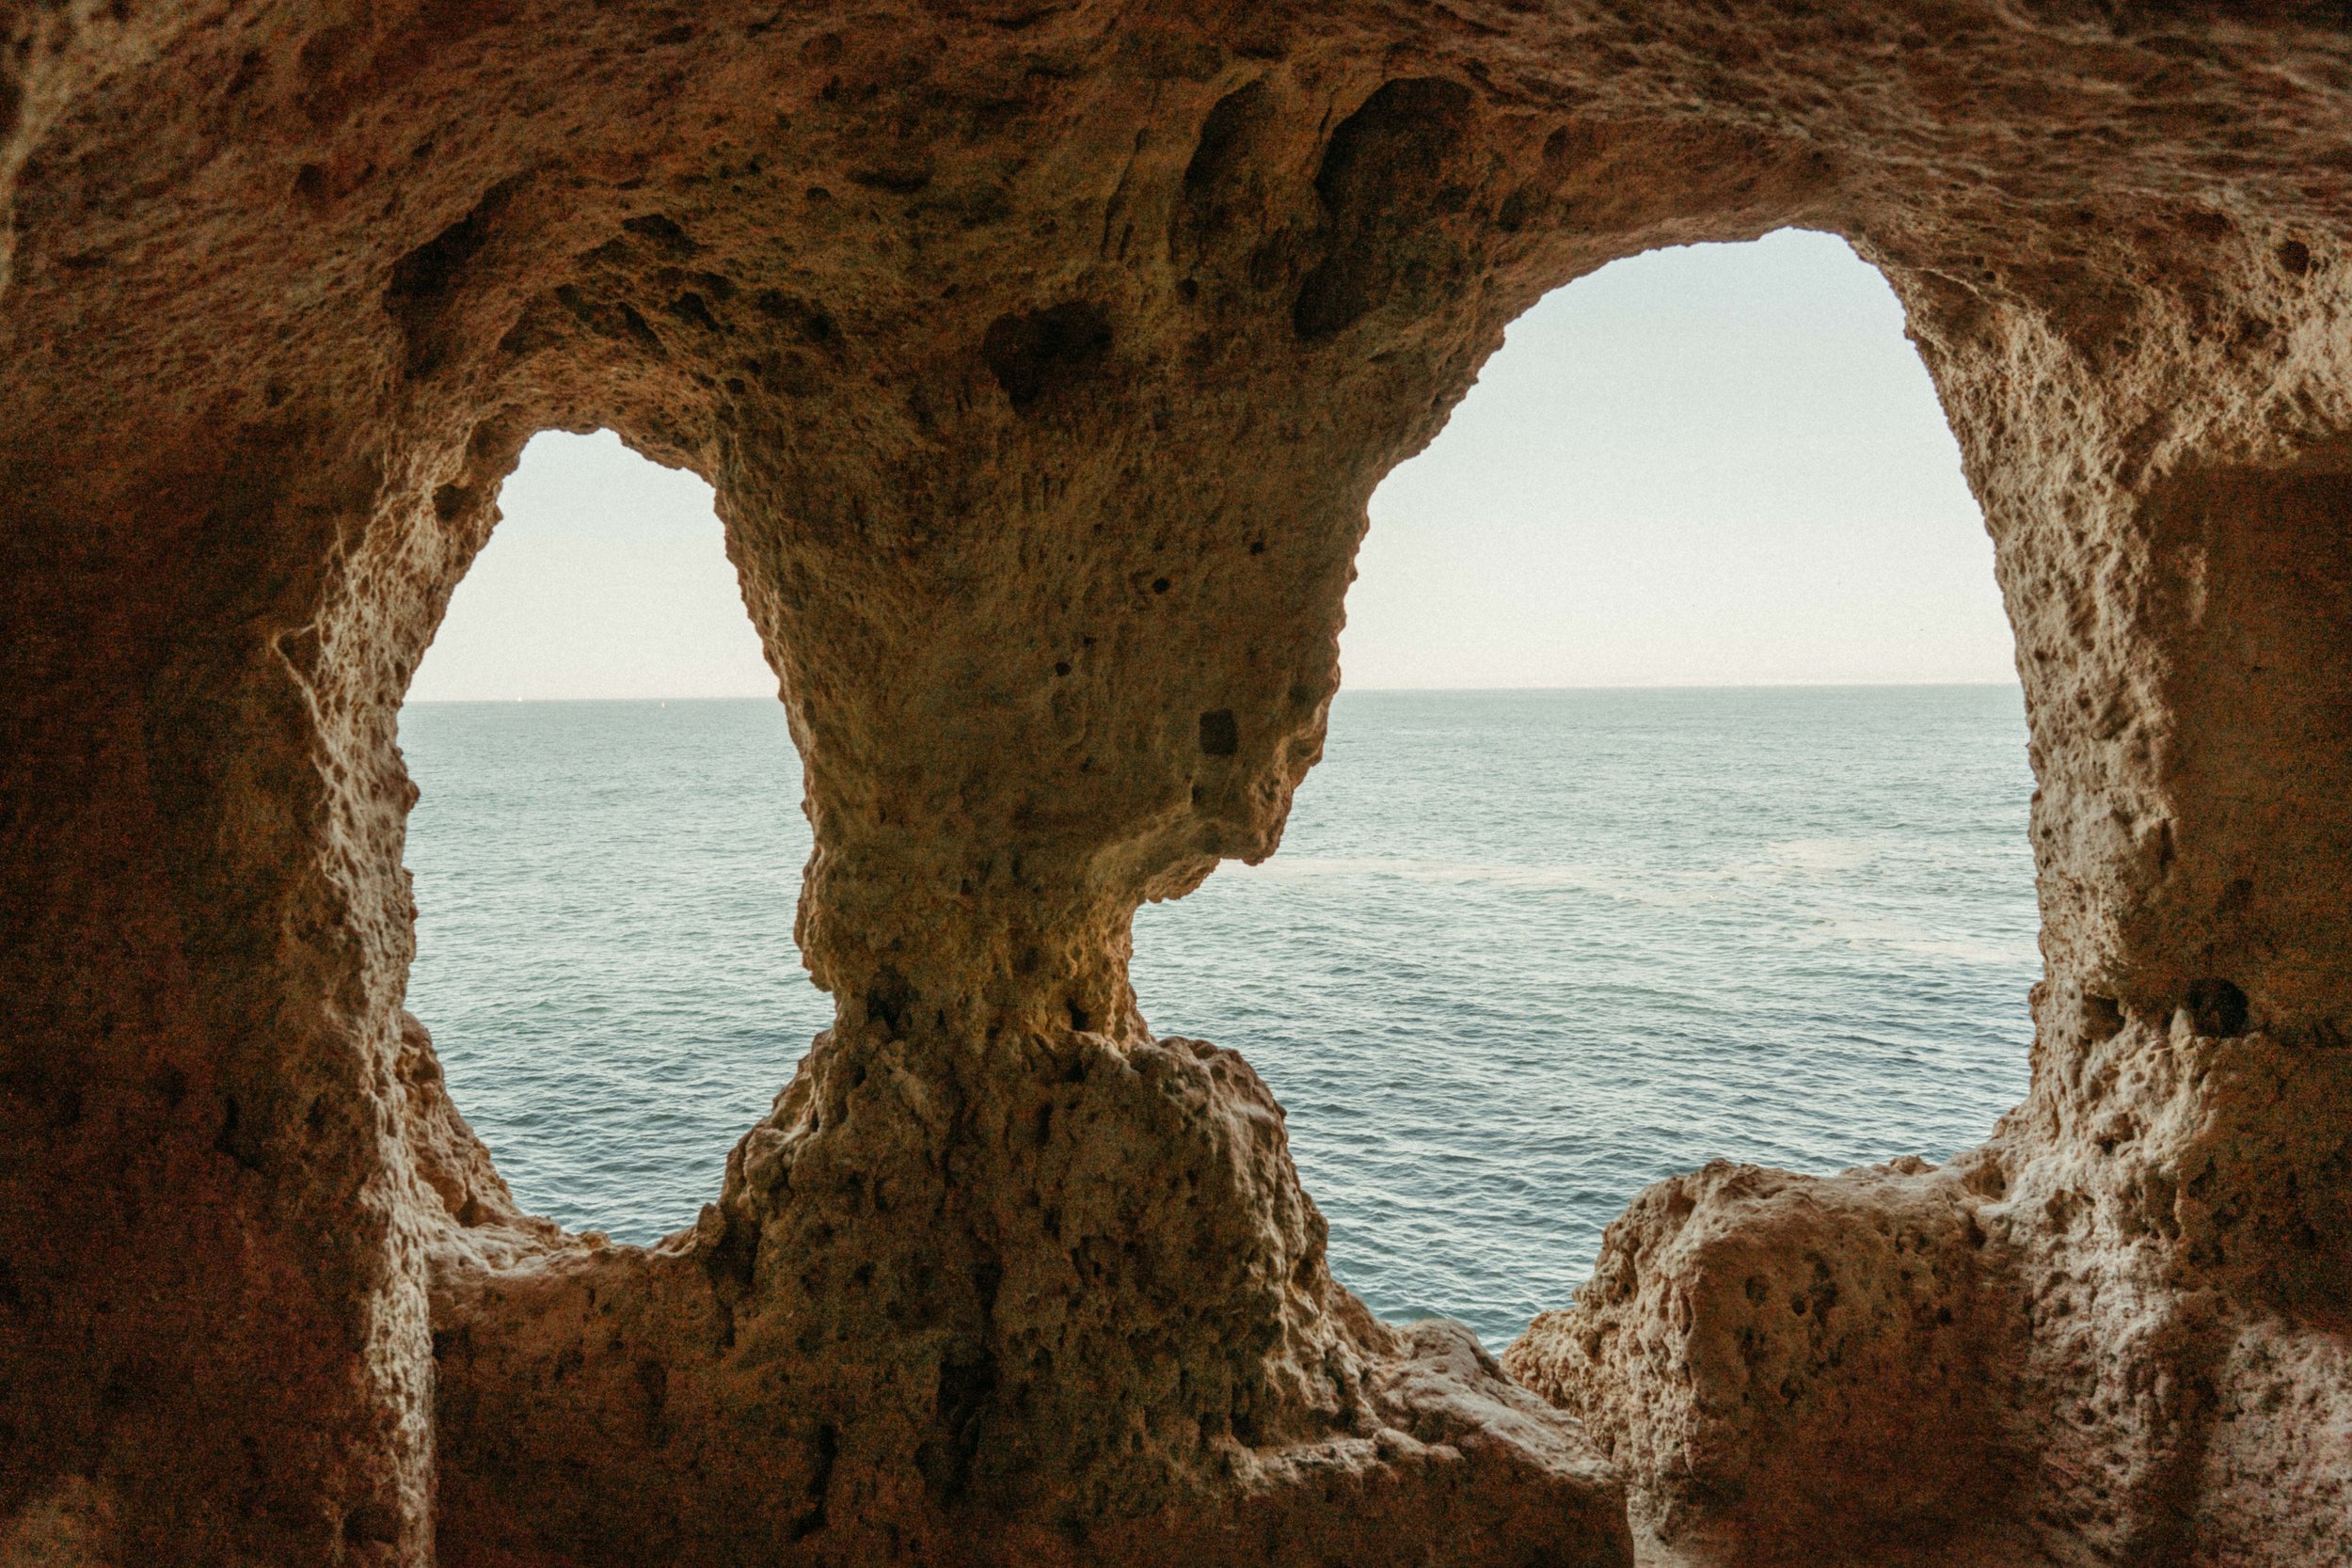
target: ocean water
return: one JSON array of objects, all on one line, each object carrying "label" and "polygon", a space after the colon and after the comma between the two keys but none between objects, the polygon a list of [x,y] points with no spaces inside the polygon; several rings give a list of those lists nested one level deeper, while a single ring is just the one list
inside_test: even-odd
[{"label": "ocean water", "polygon": [[[1261,867],[1223,866],[1197,895],[1138,914],[1134,980],[1152,1026],[1240,1049],[1285,1103],[1296,1164],[1330,1223],[1332,1270],[1386,1317],[1458,1316],[1497,1347],[1586,1277],[1603,1227],[1645,1183],[1720,1156],[1820,1173],[1911,1152],[1940,1159],[1980,1138],[2026,1087],[2028,987],[2038,975],[2022,704],[2014,687],[1342,693],[1325,759],[1301,789],[1281,852]],[[526,1207],[631,1242],[686,1225],[717,1189],[727,1148],[767,1107],[831,1009],[801,971],[789,930],[809,835],[781,707],[768,701],[412,705],[401,738],[421,791],[407,844],[421,919],[409,1005],[434,1030],[454,1094]]]}]

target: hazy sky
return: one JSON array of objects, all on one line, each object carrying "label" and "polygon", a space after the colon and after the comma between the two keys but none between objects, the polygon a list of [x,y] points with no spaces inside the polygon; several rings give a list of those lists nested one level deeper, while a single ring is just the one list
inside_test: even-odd
[{"label": "hazy sky", "polygon": [[[2012,680],[2015,675],[1983,529],[1931,387],[1884,281],[1835,237],[1787,230],[1752,245],[1691,246],[1620,261],[1551,295],[1518,322],[1443,435],[1377,491],[1343,641],[1343,679],[1354,688]],[[505,518],[464,583],[410,692],[414,700],[772,695],[775,688],[745,615],[705,483],[638,459],[612,436],[549,434],[534,439],[501,498]]]}]

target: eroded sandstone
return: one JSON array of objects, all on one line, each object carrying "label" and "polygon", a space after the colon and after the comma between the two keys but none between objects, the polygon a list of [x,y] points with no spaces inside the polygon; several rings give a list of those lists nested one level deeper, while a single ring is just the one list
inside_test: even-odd
[{"label": "eroded sandstone", "polygon": [[[865,10],[439,0],[367,7],[79,0],[0,13],[0,1542],[12,1560],[103,1562],[1622,1562],[1630,1511],[1663,1551],[1720,1561],[2007,1553],[2067,1561],[2329,1563],[2346,1554],[2347,864],[2352,864],[2352,390],[2346,377],[2352,44],[2335,7],[2028,3],[1129,8],[948,0]],[[1266,1091],[1232,1053],[1149,1035],[1125,979],[1131,911],[1277,847],[1291,793],[1319,753],[1344,588],[1372,486],[1433,435],[1518,309],[1615,256],[1800,224],[1844,233],[1898,288],[1987,513],[2029,703],[2044,954],[2033,1092],[1980,1151],[1814,1180],[1713,1167],[1637,1200],[1585,1295],[1513,1349],[1520,1389],[1452,1328],[1377,1324],[1332,1280]],[[531,433],[598,426],[708,478],[803,760],[815,843],[797,934],[839,1010],[694,1228],[645,1250],[521,1216],[445,1094],[404,991],[412,942],[397,705]]]}]

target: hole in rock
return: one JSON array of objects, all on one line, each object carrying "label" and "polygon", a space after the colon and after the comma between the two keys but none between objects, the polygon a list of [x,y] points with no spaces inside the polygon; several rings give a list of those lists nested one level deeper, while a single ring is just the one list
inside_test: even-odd
[{"label": "hole in rock", "polygon": [[432,1029],[453,1095],[527,1210],[642,1243],[686,1224],[718,1190],[727,1148],[762,1114],[832,1010],[802,971],[791,925],[809,838],[785,713],[742,603],[707,484],[638,457],[612,435],[548,434],[534,438],[500,495],[502,521],[458,589],[401,713],[401,743],[421,795],[409,819],[406,855],[420,915],[407,1005]]},{"label": "hole in rock", "polygon": [[1981,1138],[2026,1085],[2027,988],[2039,976],[2023,708],[1984,529],[1929,379],[1885,281],[1835,237],[1787,230],[1754,244],[1660,251],[1619,262],[1551,294],[1518,321],[1438,441],[1382,485],[1353,591],[1326,758],[1301,787],[1279,853],[1256,869],[1227,863],[1197,894],[1137,917],[1134,978],[1152,1026],[1240,1049],[1283,1100],[1301,1176],[1330,1221],[1333,1271],[1384,1316],[1455,1315],[1499,1348],[1538,1309],[1566,1305],[1590,1268],[1601,1230],[1645,1183],[1723,1157],[1818,1173],[1910,1153],[1941,1159]]}]

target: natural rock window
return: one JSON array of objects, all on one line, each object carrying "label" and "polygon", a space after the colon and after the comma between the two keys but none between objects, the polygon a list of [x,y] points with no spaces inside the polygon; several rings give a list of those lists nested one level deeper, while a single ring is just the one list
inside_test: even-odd
[{"label": "natural rock window", "polygon": [[718,1188],[727,1148],[768,1105],[831,1010],[802,970],[790,926],[809,842],[797,758],[703,482],[636,456],[609,433],[589,436],[541,435],[501,489],[501,522],[458,588],[402,712],[402,746],[421,795],[409,818],[406,855],[420,914],[407,1006],[431,1030],[453,1096],[525,1208],[580,1228],[646,1243],[686,1225]]},{"label": "natural rock window", "polygon": [[1724,1158],[1819,1173],[1911,1153],[1943,1158],[1981,1139],[2025,1090],[2036,954],[2025,721],[1985,531],[1940,406],[1886,283],[1835,236],[1787,230],[1754,244],[1651,251],[1569,284],[1521,316],[1442,434],[1373,497],[1325,757],[1299,792],[1279,853],[1260,867],[1226,866],[1189,898],[1138,914],[1139,1001],[1153,1024],[1243,1049],[1286,1103],[1303,1178],[1331,1221],[1334,1273],[1384,1314],[1462,1316],[1498,1350],[1586,1279],[1604,1227],[1648,1182]]},{"label": "natural rock window", "polygon": [[[1343,692],[1327,757],[1295,810],[1284,851],[1261,870],[1229,866],[1190,899],[1141,916],[1141,1002],[1159,1026],[1246,1048],[1290,1106],[1304,1175],[1332,1221],[1339,1275],[1387,1314],[1463,1316],[1497,1349],[1589,1273],[1600,1228],[1646,1183],[1720,1156],[1814,1171],[1973,1143],[2022,1092],[2034,947],[2022,722],[2013,692],[1737,690],[1762,682],[2007,677],[2010,656],[1980,521],[1891,293],[1838,240],[1791,230],[1755,245],[1650,252],[1568,286],[1521,319],[1446,431],[1376,497],[1349,633],[1373,686],[1601,687],[1546,694]],[[421,915],[409,1005],[432,1029],[453,1090],[526,1209],[636,1243],[677,1230],[716,1190],[726,1148],[771,1101],[828,1016],[788,937],[808,837],[791,743],[702,482],[628,453],[614,436],[539,436],[501,489],[502,523],[454,594],[404,713],[404,746],[423,795],[408,824]],[[1084,335],[1050,312],[1018,335],[1051,363]],[[1202,756],[1238,751],[1234,713],[1200,713]],[[1645,694],[1618,684],[1639,677],[1723,689]],[[737,701],[655,703],[718,689]]]}]

